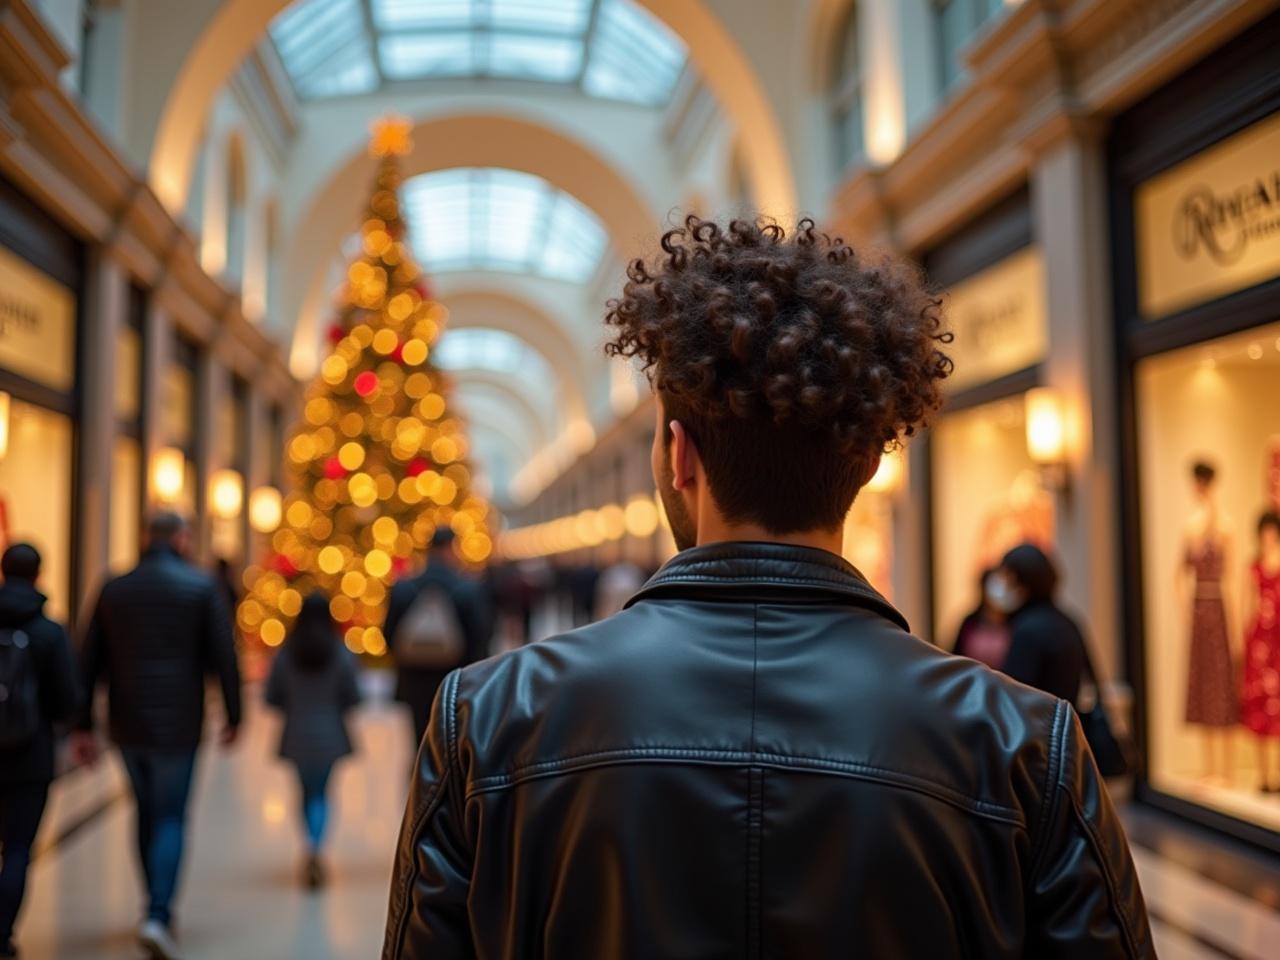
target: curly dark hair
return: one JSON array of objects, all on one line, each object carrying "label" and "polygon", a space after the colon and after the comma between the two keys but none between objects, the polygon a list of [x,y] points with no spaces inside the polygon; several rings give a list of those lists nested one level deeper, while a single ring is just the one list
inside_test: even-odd
[{"label": "curly dark hair", "polygon": [[665,419],[681,421],[698,450],[717,505],[729,521],[755,521],[774,533],[837,528],[880,454],[918,429],[941,403],[941,383],[953,366],[940,347],[952,339],[943,326],[940,300],[926,286],[919,268],[888,256],[864,257],[839,239],[818,232],[813,220],[803,218],[790,236],[773,221],[732,220],[726,228],[692,215],[661,238],[662,253],[651,265],[638,258],[629,265],[623,295],[609,302],[606,324],[616,329],[606,354],[640,360],[663,405]]}]

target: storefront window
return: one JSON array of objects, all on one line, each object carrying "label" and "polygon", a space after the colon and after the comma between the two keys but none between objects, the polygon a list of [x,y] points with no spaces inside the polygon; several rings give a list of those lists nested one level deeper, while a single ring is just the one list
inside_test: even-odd
[{"label": "storefront window", "polygon": [[1146,699],[1150,747],[1149,781],[1158,789],[1280,831],[1280,794],[1262,792],[1264,755],[1273,786],[1280,786],[1280,550],[1280,529],[1265,518],[1280,507],[1280,326],[1276,325],[1142,360],[1136,370],[1145,620]]},{"label": "storefront window", "polygon": [[66,619],[70,611],[71,476],[72,426],[70,417],[14,399],[10,406],[8,447],[0,461],[0,551],[14,542],[31,542],[42,554],[43,564],[39,586],[49,597],[49,614],[57,619]]},{"label": "storefront window", "polygon": [[893,515],[891,497],[886,493],[864,490],[859,494],[846,518],[843,535],[843,556],[865,576],[870,584],[889,600],[893,601],[892,578],[892,565]]},{"label": "storefront window", "polygon": [[141,488],[141,462],[140,445],[135,438],[120,434],[114,442],[111,483],[111,507],[109,537],[109,569],[114,572],[121,572],[131,567],[138,559],[139,547]]},{"label": "storefront window", "polygon": [[1044,488],[1027,449],[1022,395],[945,415],[931,431],[932,458],[935,641],[950,649],[965,616],[979,604],[982,573],[997,564],[1007,550],[1026,541],[1052,550],[1055,520],[1052,496]]}]

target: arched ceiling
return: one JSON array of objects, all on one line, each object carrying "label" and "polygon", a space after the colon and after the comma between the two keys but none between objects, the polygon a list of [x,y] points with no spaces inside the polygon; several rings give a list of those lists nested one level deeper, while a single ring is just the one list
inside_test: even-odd
[{"label": "arched ceiling", "polygon": [[[555,130],[513,116],[493,115],[440,116],[422,120],[413,128],[413,148],[402,164],[407,178],[455,168],[485,168],[497,166],[540,178],[598,216],[613,244],[627,250],[638,238],[651,234],[662,216],[647,206],[620,172],[587,145]],[[374,163],[361,144],[323,187],[317,190],[292,230],[288,255],[286,309],[297,316],[292,355],[295,371],[303,375],[314,366],[322,315],[331,294],[324,266],[330,263],[358,219],[360,203],[374,177]]]},{"label": "arched ceiling", "polygon": [[[201,135],[213,100],[236,67],[265,35],[272,19],[289,5],[288,0],[195,0],[182,6],[189,22],[204,19],[204,29],[172,37],[157,69],[163,99],[153,98],[146,105],[156,105],[154,129],[146,117],[139,118],[138,127],[155,130],[148,166],[150,180],[160,199],[175,212],[184,207]],[[682,39],[699,74],[752,148],[744,159],[753,194],[761,210],[789,220],[797,206],[789,153],[772,105],[762,83],[737,41],[707,0],[636,0]],[[176,39],[189,37],[189,47]]]}]

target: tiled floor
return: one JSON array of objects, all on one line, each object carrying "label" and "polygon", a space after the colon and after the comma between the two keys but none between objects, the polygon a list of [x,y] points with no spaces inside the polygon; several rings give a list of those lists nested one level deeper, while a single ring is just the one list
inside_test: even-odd
[{"label": "tiled floor", "polygon": [[[407,718],[394,708],[377,702],[361,710],[356,725],[359,753],[335,773],[331,885],[318,895],[304,892],[296,879],[300,846],[294,820],[294,789],[288,770],[272,757],[277,728],[274,718],[256,711],[249,716],[246,739],[231,752],[205,749],[198,769],[189,852],[178,912],[185,956],[197,960],[358,960],[376,957],[380,946],[390,865],[402,809],[410,755]],[[141,904],[132,851],[132,813],[118,766],[113,759],[90,775],[74,774],[59,784],[42,839],[47,848],[35,864],[19,936],[26,960],[137,960],[133,931]],[[1186,866],[1140,847],[1134,850],[1151,910],[1161,957],[1165,960],[1259,959],[1280,957],[1280,911],[1202,877]]]}]

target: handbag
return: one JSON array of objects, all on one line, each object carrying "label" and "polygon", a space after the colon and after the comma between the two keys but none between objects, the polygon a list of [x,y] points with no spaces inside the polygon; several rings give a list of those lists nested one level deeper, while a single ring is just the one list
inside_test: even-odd
[{"label": "handbag", "polygon": [[1079,714],[1084,734],[1096,761],[1099,771],[1104,778],[1120,777],[1128,774],[1133,767],[1132,758],[1132,745],[1128,740],[1117,737],[1111,725],[1102,697],[1102,690],[1092,663],[1087,644],[1082,641],[1084,652],[1084,670],[1086,677],[1095,689],[1095,701],[1091,709]]}]

